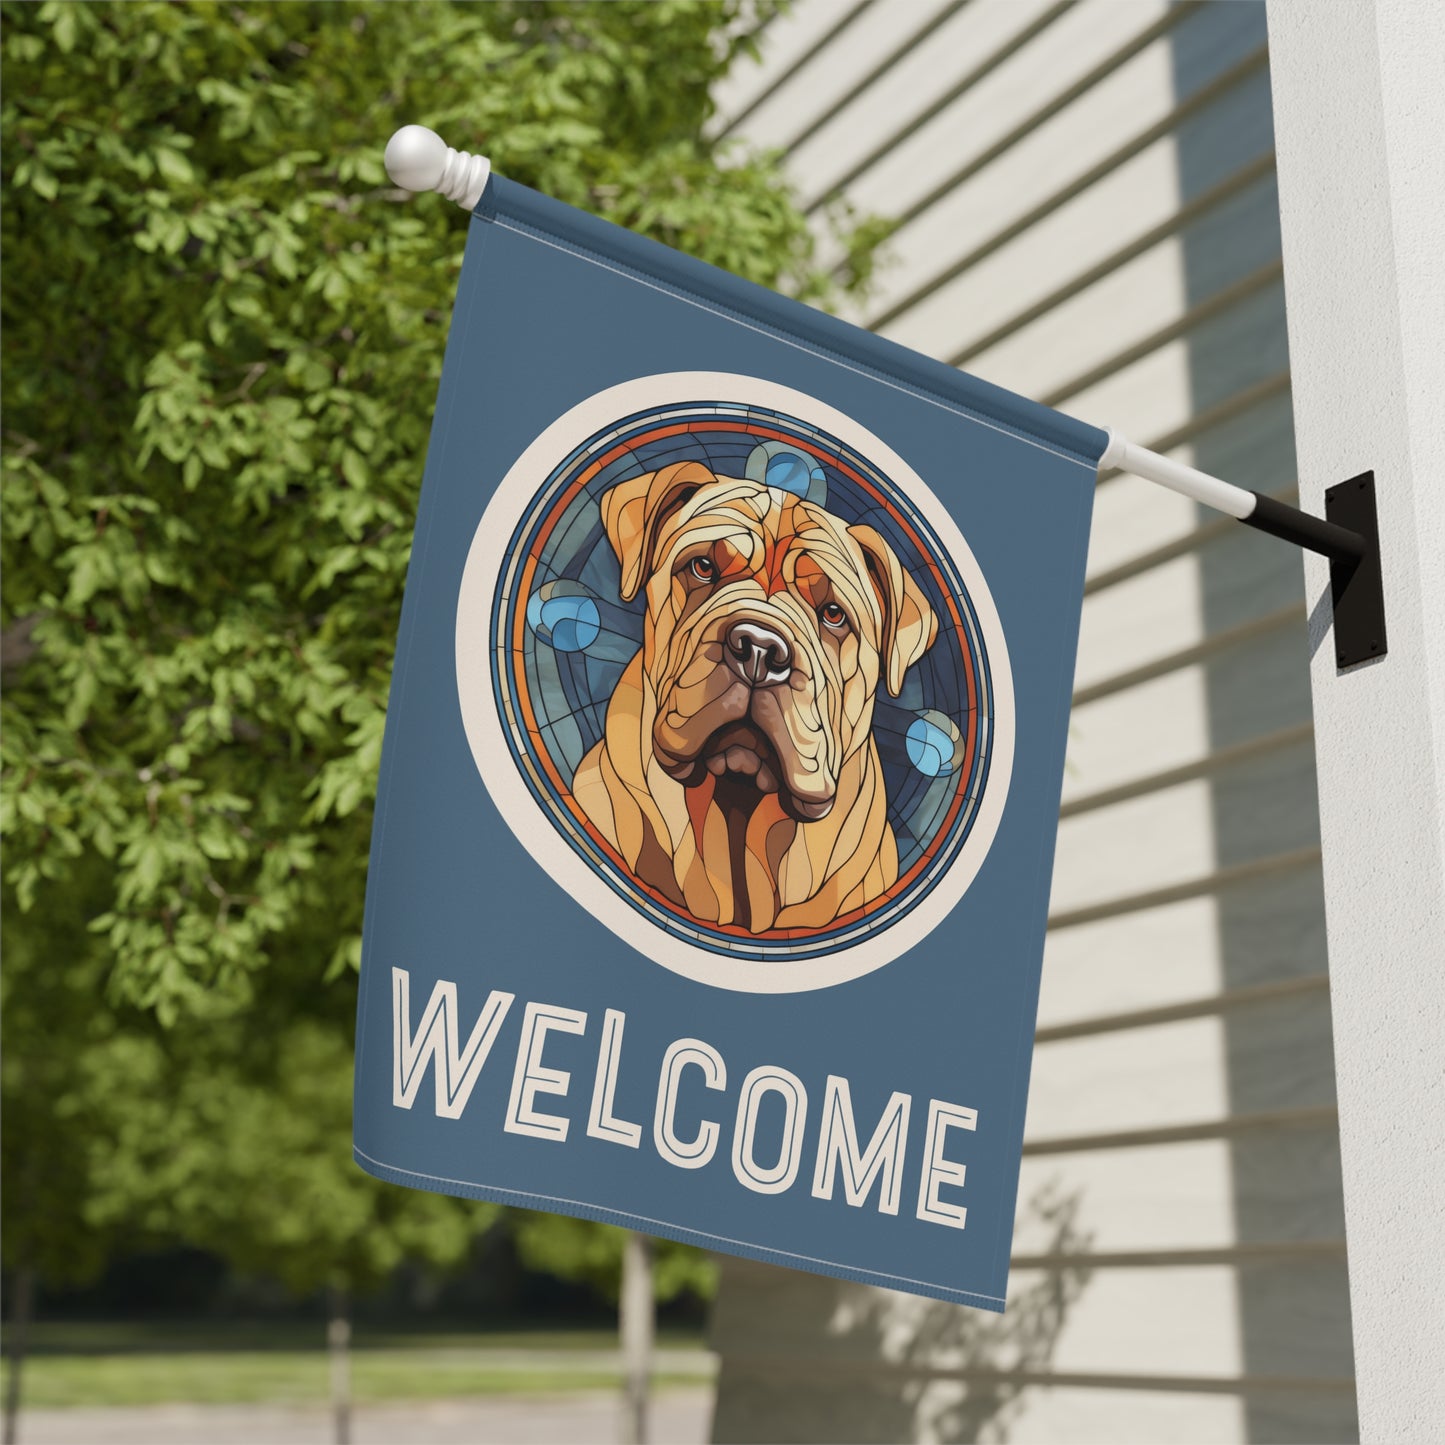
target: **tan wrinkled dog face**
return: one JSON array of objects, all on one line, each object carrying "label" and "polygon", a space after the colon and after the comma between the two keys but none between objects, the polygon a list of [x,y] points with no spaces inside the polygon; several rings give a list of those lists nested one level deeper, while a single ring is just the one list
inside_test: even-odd
[{"label": "tan wrinkled dog face", "polygon": [[801,823],[821,819],[832,810],[844,763],[868,742],[879,681],[897,697],[907,670],[932,644],[937,622],[921,591],[880,535],[867,525],[848,526],[820,507],[755,481],[719,477],[698,463],[683,463],[619,484],[602,498],[603,521],[621,565],[621,595],[626,602],[645,589],[646,615],[643,655],[656,709],[652,727],[653,754],[669,776],[690,787],[711,774],[736,808],[775,792],[785,812]]}]

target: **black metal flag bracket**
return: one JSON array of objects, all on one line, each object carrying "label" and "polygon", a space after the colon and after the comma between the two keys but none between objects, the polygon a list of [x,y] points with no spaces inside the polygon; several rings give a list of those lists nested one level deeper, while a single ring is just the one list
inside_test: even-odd
[{"label": "black metal flag bracket", "polygon": [[1386,654],[1387,644],[1374,474],[1368,471],[1326,490],[1326,518],[1315,517],[1268,496],[1236,486],[1130,442],[1111,429],[1099,468],[1116,468],[1169,488],[1292,544],[1327,557],[1330,565],[1336,665],[1342,669]]},{"label": "black metal flag bracket", "polygon": [[1342,668],[1387,653],[1384,597],[1374,473],[1369,471],[1326,490],[1325,509],[1329,521],[1361,539],[1363,546],[1356,560],[1331,556],[1331,587],[1337,663]]}]

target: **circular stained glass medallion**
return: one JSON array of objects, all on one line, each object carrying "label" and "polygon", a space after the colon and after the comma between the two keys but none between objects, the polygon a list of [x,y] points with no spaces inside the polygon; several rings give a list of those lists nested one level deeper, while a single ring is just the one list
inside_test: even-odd
[{"label": "circular stained glass medallion", "polygon": [[[705,982],[749,991],[782,992],[835,984],[888,962],[941,920],[966,889],[996,830],[1012,760],[1012,693],[1002,633],[982,575],[950,515],[899,455],[849,419],[805,395],[747,377],[687,372],[625,383],[571,410],[532,445],[504,479],[477,532],[458,603],[458,665],[464,720],[483,777],[517,836],[594,914],[657,962]],[[537,812],[552,822],[551,857],[539,854]]]}]

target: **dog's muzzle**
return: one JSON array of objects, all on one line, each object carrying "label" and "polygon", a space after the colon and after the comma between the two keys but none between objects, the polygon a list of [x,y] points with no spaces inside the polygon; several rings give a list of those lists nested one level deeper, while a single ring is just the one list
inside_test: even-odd
[{"label": "dog's muzzle", "polygon": [[[729,682],[714,690],[711,705],[689,720],[710,728],[701,743],[692,740],[697,735],[670,731],[654,741],[655,755],[670,777],[688,787],[699,786],[710,773],[736,806],[749,811],[763,794],[776,794],[785,813],[800,822],[821,820],[835,804],[831,785],[826,796],[809,795],[806,779],[800,792],[791,778],[798,765],[785,714],[794,703],[794,691],[802,681],[794,644],[784,632],[757,618],[740,618],[723,623],[719,640],[719,666],[726,672]],[[672,717],[664,704],[662,718]]]},{"label": "dog's muzzle", "polygon": [[758,688],[784,683],[789,679],[792,668],[792,655],[790,645],[780,634],[765,626],[751,621],[742,621],[733,625],[726,635],[724,651],[727,664],[732,671],[751,687]]}]

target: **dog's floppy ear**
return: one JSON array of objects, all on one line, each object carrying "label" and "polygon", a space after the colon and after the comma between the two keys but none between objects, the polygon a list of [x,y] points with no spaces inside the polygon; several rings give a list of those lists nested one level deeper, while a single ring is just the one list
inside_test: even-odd
[{"label": "dog's floppy ear", "polygon": [[714,474],[697,462],[678,463],[619,483],[604,495],[600,504],[604,526],[621,568],[620,596],[625,603],[633,600],[652,567],[656,545],[663,523],[704,484],[715,480]]},{"label": "dog's floppy ear", "polygon": [[884,622],[881,651],[887,688],[892,697],[900,696],[906,671],[926,652],[936,638],[937,622],[934,612],[914,578],[900,563],[892,549],[879,533],[869,526],[858,524],[849,528],[849,533],[861,548],[866,566],[882,606]]}]

